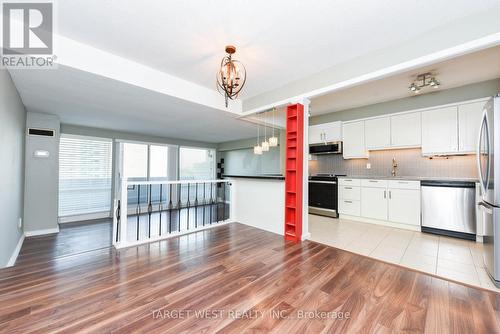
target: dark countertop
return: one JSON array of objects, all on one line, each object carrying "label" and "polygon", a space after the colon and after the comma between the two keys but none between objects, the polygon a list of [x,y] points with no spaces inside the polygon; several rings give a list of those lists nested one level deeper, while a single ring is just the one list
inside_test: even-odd
[{"label": "dark countertop", "polygon": [[391,180],[423,181],[460,181],[475,182],[479,182],[478,178],[456,177],[428,177],[422,176],[424,177],[414,176],[398,176],[394,177],[390,176],[352,176],[339,176],[339,178],[367,179]]},{"label": "dark countertop", "polygon": [[224,173],[223,178],[240,178],[255,179],[259,179],[278,180],[283,180],[286,178],[282,175],[275,174],[263,175],[233,175],[225,174]]}]

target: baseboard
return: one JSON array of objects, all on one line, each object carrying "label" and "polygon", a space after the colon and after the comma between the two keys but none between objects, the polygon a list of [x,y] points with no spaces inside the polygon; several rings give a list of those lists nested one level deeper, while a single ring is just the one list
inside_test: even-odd
[{"label": "baseboard", "polygon": [[60,217],[58,219],[59,224],[63,224],[82,221],[95,220],[102,219],[111,218],[111,216],[109,212],[98,212],[100,213],[96,213],[81,215],[74,216]]},{"label": "baseboard", "polygon": [[402,229],[414,231],[421,231],[421,226],[419,225],[411,225],[396,223],[391,222],[361,217],[342,214],[340,214],[339,218],[342,219],[348,220],[365,223],[373,224],[377,225],[386,226]]},{"label": "baseboard", "polygon": [[307,234],[303,234],[301,239],[302,241],[310,239],[311,235],[311,233],[305,233]]},{"label": "baseboard", "polygon": [[16,261],[22,247],[25,237],[25,236],[26,235],[22,234],[15,249],[14,250],[6,266],[6,267],[10,267],[14,265]]},{"label": "baseboard", "polygon": [[38,236],[52,234],[59,233],[59,227],[56,228],[40,230],[28,231],[25,232],[25,236],[28,237]]}]

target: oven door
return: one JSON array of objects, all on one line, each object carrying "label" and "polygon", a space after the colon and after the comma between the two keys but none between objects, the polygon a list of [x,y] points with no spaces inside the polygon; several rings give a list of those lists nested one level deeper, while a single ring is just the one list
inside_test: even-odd
[{"label": "oven door", "polygon": [[331,181],[309,180],[309,211],[312,213],[326,214],[332,216],[337,216],[337,181]]}]

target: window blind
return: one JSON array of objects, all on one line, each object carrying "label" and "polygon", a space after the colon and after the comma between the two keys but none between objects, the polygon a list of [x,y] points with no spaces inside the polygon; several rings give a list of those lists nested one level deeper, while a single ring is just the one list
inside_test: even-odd
[{"label": "window blind", "polygon": [[62,134],[60,140],[59,163],[59,217],[74,216],[105,212],[109,212],[111,208],[112,162],[112,140],[106,139],[66,135]]}]

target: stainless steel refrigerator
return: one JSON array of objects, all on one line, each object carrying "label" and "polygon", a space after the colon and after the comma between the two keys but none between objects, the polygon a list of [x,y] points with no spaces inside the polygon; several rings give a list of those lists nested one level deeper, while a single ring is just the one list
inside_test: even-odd
[{"label": "stainless steel refrigerator", "polygon": [[487,102],[485,106],[480,126],[480,132],[478,144],[477,155],[478,170],[481,188],[481,200],[479,203],[479,208],[484,220],[484,251],[483,256],[486,269],[496,286],[500,288],[500,93]]}]

